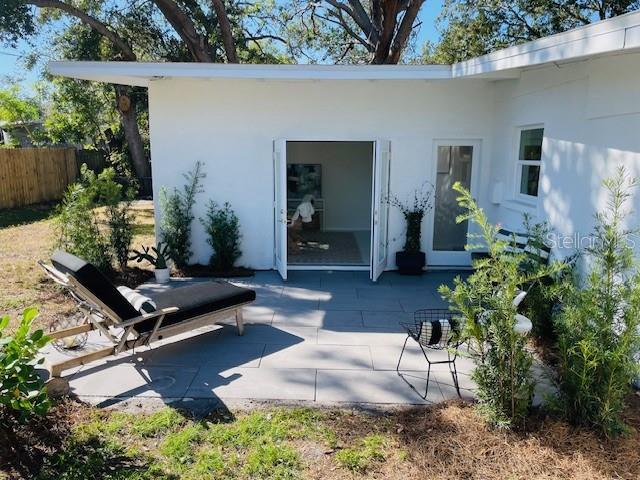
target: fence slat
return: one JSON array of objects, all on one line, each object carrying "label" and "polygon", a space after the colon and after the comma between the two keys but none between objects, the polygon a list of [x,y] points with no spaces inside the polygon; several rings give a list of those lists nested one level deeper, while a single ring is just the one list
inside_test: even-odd
[{"label": "fence slat", "polygon": [[18,149],[0,149],[0,208],[13,208],[46,201],[59,200],[63,195],[67,186],[77,178],[78,173],[75,150],[68,148],[22,148]]}]

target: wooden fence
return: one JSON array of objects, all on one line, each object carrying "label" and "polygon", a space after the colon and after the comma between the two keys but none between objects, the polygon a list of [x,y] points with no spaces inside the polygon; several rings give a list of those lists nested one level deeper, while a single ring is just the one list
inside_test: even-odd
[{"label": "wooden fence", "polygon": [[61,199],[67,186],[77,178],[78,170],[74,148],[19,148],[17,149],[0,149],[0,208],[9,208],[22,206]]}]

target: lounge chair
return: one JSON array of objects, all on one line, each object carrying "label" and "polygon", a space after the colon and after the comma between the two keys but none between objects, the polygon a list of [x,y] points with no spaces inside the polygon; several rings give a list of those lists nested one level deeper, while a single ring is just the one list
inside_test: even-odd
[{"label": "lounge chair", "polygon": [[[69,290],[85,317],[85,324],[48,333],[53,340],[66,338],[94,330],[98,330],[111,342],[111,346],[87,353],[83,353],[48,367],[52,376],[57,378],[64,370],[144,345],[148,345],[154,341],[191,331],[202,326],[235,316],[239,335],[243,334],[242,308],[255,300],[256,295],[253,290],[235,286],[227,282],[213,281],[175,288],[153,295],[141,302],[130,301],[93,265],[78,257],[63,251],[55,251],[51,259],[52,265],[39,262],[51,279]],[[138,310],[134,306],[142,303],[145,307]]]}]

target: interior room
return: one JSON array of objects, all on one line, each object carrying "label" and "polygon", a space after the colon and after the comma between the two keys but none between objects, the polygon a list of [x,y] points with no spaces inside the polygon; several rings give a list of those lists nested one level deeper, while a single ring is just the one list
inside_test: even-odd
[{"label": "interior room", "polygon": [[287,232],[288,266],[319,266],[368,267],[370,263],[372,183],[374,142],[350,141],[288,141],[287,146],[287,203],[288,225]]}]

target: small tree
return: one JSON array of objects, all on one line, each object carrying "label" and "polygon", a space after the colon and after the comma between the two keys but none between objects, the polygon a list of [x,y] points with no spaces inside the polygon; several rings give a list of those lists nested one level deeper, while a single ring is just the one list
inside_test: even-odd
[{"label": "small tree", "polygon": [[625,396],[629,393],[631,383],[638,373],[638,365],[633,356],[640,347],[640,336],[638,330],[640,318],[640,267],[631,247],[632,236],[636,231],[625,228],[625,220],[630,213],[625,207],[631,196],[630,190],[638,186],[636,179],[627,179],[626,171],[622,167],[616,176],[605,181],[604,185],[610,194],[607,209],[595,215],[595,226],[590,247],[586,249],[586,257],[591,263],[582,289],[577,285],[571,290],[569,298],[556,322],[560,354],[559,377],[559,406],[570,421],[595,426],[607,434],[619,433],[625,428],[620,416],[623,409]]},{"label": "small tree", "polygon": [[233,267],[235,262],[241,255],[240,244],[241,235],[239,229],[239,220],[228,202],[224,204],[223,208],[219,208],[215,202],[210,201],[207,210],[206,217],[201,219],[201,221],[209,237],[207,240],[213,249],[213,253],[209,262],[213,268],[220,271],[228,271]]},{"label": "small tree", "polygon": [[[464,322],[462,337],[471,341],[476,351],[473,359],[476,365],[473,376],[477,384],[481,409],[493,424],[499,426],[519,425],[523,423],[531,403],[534,386],[534,381],[531,374],[532,356],[526,349],[526,337],[515,331],[517,309],[512,303],[518,292],[533,281],[551,272],[555,267],[542,267],[527,273],[520,267],[526,260],[526,254],[513,252],[508,241],[498,239],[499,227],[492,225],[488,220],[483,210],[477,206],[469,191],[456,182],[453,188],[460,193],[459,204],[467,210],[455,220],[459,223],[469,220],[478,225],[481,234],[469,234],[471,238],[481,238],[482,246],[488,250],[487,257],[473,261],[474,273],[464,280],[458,276],[455,280],[453,289],[443,284],[439,290],[442,296],[450,302],[452,308],[459,312]],[[475,249],[481,245],[470,241],[466,248]]]},{"label": "small tree", "polygon": [[203,164],[197,161],[194,170],[184,175],[186,183],[181,191],[176,188],[170,193],[163,187],[160,192],[161,219],[160,228],[163,241],[168,245],[173,260],[178,268],[183,268],[188,265],[192,253],[191,248],[191,225],[194,218],[193,208],[197,194],[202,192],[201,180],[207,176],[202,170]]}]

